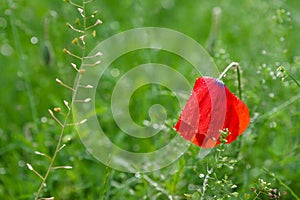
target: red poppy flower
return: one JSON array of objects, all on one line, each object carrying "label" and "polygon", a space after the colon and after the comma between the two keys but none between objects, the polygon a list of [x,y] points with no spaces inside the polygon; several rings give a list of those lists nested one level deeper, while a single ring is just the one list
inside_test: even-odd
[{"label": "red poppy flower", "polygon": [[237,137],[243,133],[249,124],[250,120],[248,108],[243,102],[227,89],[223,82],[217,79],[209,77],[199,77],[196,81],[190,97],[181,113],[178,121],[174,127],[176,131],[180,133],[183,138],[190,141],[199,146],[205,148],[210,148],[215,147],[220,144],[220,130],[228,129],[229,133],[226,139],[228,144],[229,143],[233,142]]}]

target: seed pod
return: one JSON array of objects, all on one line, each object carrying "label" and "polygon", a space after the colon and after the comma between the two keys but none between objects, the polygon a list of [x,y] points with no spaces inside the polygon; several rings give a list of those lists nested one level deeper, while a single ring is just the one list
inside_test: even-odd
[{"label": "seed pod", "polygon": [[43,46],[43,60],[45,64],[45,65],[50,66],[53,64],[53,52],[51,44],[49,42],[45,42]]}]

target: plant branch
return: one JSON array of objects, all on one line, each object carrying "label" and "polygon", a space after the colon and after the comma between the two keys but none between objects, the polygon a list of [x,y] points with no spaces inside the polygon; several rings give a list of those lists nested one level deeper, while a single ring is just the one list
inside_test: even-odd
[{"label": "plant branch", "polygon": [[283,77],[286,75],[292,79],[299,88],[300,88],[300,82],[298,81],[297,80],[285,67],[281,66],[280,65],[277,69],[277,77],[285,78]]},{"label": "plant branch", "polygon": [[237,68],[237,72],[238,86],[239,93],[239,97],[242,101],[242,95],[241,82],[240,67],[239,63],[235,62],[233,62],[229,64],[221,74],[218,78],[220,81],[232,67],[236,67]]},{"label": "plant branch", "polygon": [[276,179],[280,184],[281,185],[288,190],[291,194],[296,200],[300,200],[300,197],[295,194],[293,190],[280,179],[279,178],[275,176],[275,174],[270,172],[267,168],[263,168],[264,171],[270,176]]},{"label": "plant branch", "polygon": [[[64,133],[66,129],[70,124],[68,123],[71,115],[73,105],[77,100],[75,98],[79,87],[83,87],[80,85],[80,81],[83,74],[80,70],[77,70],[78,74],[78,78],[75,81],[74,86],[73,88],[65,84],[60,80],[56,78],[56,82],[73,91],[72,99],[70,104],[65,100],[64,99],[64,103],[68,109],[67,113],[63,122],[61,122],[55,117],[53,111],[49,110],[50,115],[59,123],[62,128],[61,129],[54,153],[52,157],[50,157],[50,163],[48,167],[44,176],[41,176],[42,180],[42,181],[36,194],[35,199],[36,200],[38,200],[41,193],[50,174],[51,170],[56,169],[62,168],[65,169],[71,169],[71,166],[54,166],[54,163],[56,159],[58,154],[65,146],[62,142]],[[83,0],[82,5],[82,6],[76,4],[75,7],[76,6],[82,9],[83,21],[84,21],[83,25],[83,29],[81,38],[83,42],[87,30],[87,26],[85,14],[86,5],[87,3]],[[78,56],[65,49],[63,51],[69,55],[74,57],[80,60],[81,61],[81,65],[84,63],[85,59],[86,49],[86,45],[84,41],[81,50],[82,48],[82,53],[81,57]],[[78,123],[76,122],[73,124],[82,124],[86,122],[86,120],[83,120]],[[89,102],[90,100],[85,98],[84,102]],[[66,1],[73,5],[75,4],[71,1]],[[87,86],[85,86],[89,88],[91,87]],[[74,30],[73,27],[72,30]]]},{"label": "plant branch", "polygon": [[[27,95],[29,102],[31,113],[34,123],[33,128],[34,126],[34,132],[39,132],[38,124],[38,116],[36,108],[36,105],[34,97],[34,93],[30,82],[27,68],[24,54],[22,50],[22,46],[20,40],[19,34],[15,24],[16,21],[14,17],[15,10],[14,12],[12,7],[9,13],[9,16],[12,33],[14,40],[14,44],[16,48],[18,57],[19,65],[23,74],[24,83]],[[9,5],[10,5],[14,4],[10,1],[8,1]]]}]

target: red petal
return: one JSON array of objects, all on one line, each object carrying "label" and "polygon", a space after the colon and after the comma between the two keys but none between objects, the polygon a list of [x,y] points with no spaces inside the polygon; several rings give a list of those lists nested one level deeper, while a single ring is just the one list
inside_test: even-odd
[{"label": "red petal", "polygon": [[196,81],[191,95],[181,113],[178,121],[174,127],[176,131],[180,133],[184,139],[188,140],[199,146],[206,148],[216,147],[220,143],[219,138],[220,134],[219,131],[228,128],[230,134],[226,139],[229,141],[226,143],[230,143],[236,139],[247,127],[250,121],[249,113],[247,107],[243,102],[230,92],[226,86],[220,81],[216,79],[208,77],[199,77]]}]

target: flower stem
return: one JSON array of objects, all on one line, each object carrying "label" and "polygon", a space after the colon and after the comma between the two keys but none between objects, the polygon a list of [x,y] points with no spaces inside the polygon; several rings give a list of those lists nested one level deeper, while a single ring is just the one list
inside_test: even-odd
[{"label": "flower stem", "polygon": [[[242,96],[241,81],[240,66],[238,62],[234,62],[230,63],[220,75],[218,79],[221,80],[232,67],[236,67],[237,69],[238,88],[239,93],[238,98],[242,100]],[[240,150],[242,145],[242,141],[240,140],[238,140],[237,144],[236,153],[235,157],[238,159],[240,155]]]},{"label": "flower stem", "polygon": [[239,95],[238,95],[241,100],[242,100],[242,95],[241,82],[240,67],[239,63],[235,62],[231,62],[233,63],[230,63],[220,75],[218,78],[220,81],[232,67],[236,67],[237,69],[237,73],[238,85]]},{"label": "flower stem", "polygon": [[296,85],[300,88],[300,84],[299,81],[297,81],[291,73],[287,70],[286,71],[287,75],[294,81]]}]

